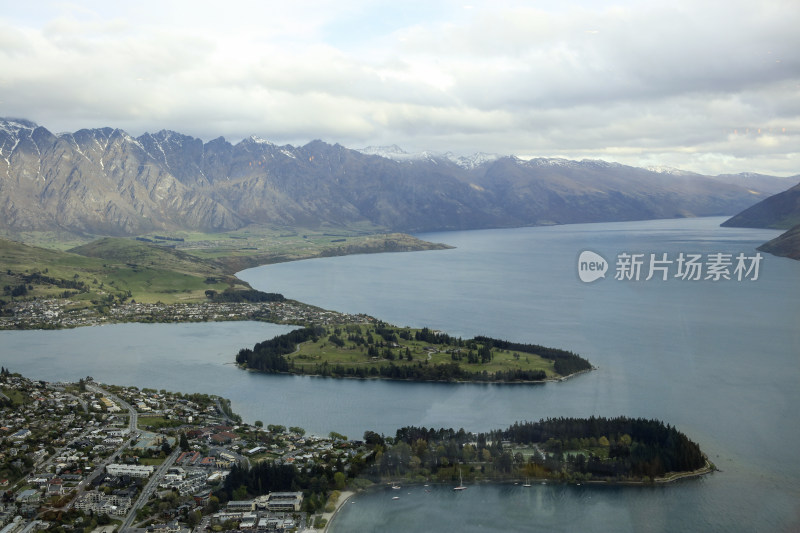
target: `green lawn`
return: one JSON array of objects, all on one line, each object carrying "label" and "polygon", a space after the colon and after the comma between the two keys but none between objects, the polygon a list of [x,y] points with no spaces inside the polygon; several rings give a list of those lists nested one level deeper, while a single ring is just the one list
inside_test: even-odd
[{"label": "green lawn", "polygon": [[[287,357],[296,367],[310,371],[317,365],[326,362],[330,365],[341,365],[354,368],[393,364],[400,366],[407,365],[416,365],[421,362],[431,365],[452,363],[455,359],[466,371],[494,373],[498,371],[521,370],[533,371],[540,370],[544,371],[548,378],[559,377],[554,368],[553,361],[532,353],[517,352],[492,348],[492,360],[485,363],[469,363],[466,355],[471,349],[465,346],[459,347],[452,344],[433,344],[419,340],[414,340],[415,333],[421,330],[405,328],[392,328],[398,333],[396,342],[393,346],[382,338],[376,331],[375,326],[348,326],[348,328],[359,328],[361,337],[366,338],[370,336],[376,341],[376,345],[383,343],[382,347],[377,347],[378,357],[369,356],[368,346],[356,344],[352,341],[347,340],[348,334],[344,328],[340,329],[340,334],[335,336],[345,341],[342,348],[330,340],[335,328],[328,328],[328,335],[322,337],[316,342],[309,341],[301,344],[296,352]],[[394,359],[388,360],[384,354],[387,347],[391,352]],[[411,339],[404,339],[398,334],[405,331]],[[483,345],[477,345],[471,350],[474,352]],[[461,358],[454,359],[454,353]],[[407,360],[410,352],[411,360]]]},{"label": "green lawn", "polygon": [[184,422],[172,419],[168,419],[158,416],[139,416],[137,426],[140,429],[145,430],[151,426],[156,430],[164,428],[178,427],[184,425]]}]

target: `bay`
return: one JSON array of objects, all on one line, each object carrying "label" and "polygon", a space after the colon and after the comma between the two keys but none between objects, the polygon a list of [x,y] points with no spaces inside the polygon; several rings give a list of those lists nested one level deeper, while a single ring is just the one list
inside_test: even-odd
[{"label": "bay", "polygon": [[[676,426],[700,444],[722,471],[662,488],[538,486],[527,495],[512,492],[521,487],[475,486],[455,500],[448,490],[433,491],[417,501],[407,494],[390,507],[381,491],[359,496],[356,504],[346,505],[331,527],[335,531],[426,531],[453,527],[465,531],[610,531],[792,531],[800,522],[800,466],[794,446],[800,436],[795,412],[800,402],[800,320],[800,262],[764,255],[757,281],[614,280],[614,261],[620,253],[736,253],[754,254],[756,247],[779,232],[718,227],[723,219],[711,218],[424,234],[419,237],[457,246],[453,250],[327,258],[255,268],[239,274],[256,288],[340,311],[369,314],[398,325],[427,326],[466,338],[478,334],[569,349],[589,359],[598,370],[566,381],[535,386],[508,385],[421,384],[260,375],[240,370],[231,364],[237,349],[286,331],[289,327],[255,323],[120,325],[51,332],[0,332],[0,359],[6,367],[41,380],[75,379],[89,374],[103,382],[224,395],[248,421],[301,426],[318,435],[336,431],[357,439],[368,429],[392,435],[399,426],[460,427],[474,431],[502,428],[516,421],[558,416],[638,416],[658,418]],[[596,251],[612,264],[606,278],[587,285],[577,277],[577,259],[582,250]]]}]

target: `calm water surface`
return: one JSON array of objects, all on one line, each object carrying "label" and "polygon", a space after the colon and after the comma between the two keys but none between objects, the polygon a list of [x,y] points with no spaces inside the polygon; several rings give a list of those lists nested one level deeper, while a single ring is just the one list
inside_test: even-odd
[{"label": "calm water surface", "polygon": [[[346,506],[334,522],[333,531],[544,531],[789,531],[800,529],[800,464],[795,447],[800,438],[796,410],[800,402],[800,262],[764,255],[758,281],[614,281],[615,258],[622,252],[637,253],[755,253],[754,248],[779,232],[717,227],[723,219],[694,219],[425,234],[423,238],[457,246],[454,250],[329,258],[261,267],[239,274],[255,287],[328,308],[349,312],[364,312],[398,325],[427,326],[465,337],[480,334],[571,349],[588,358],[599,370],[561,383],[535,386],[416,384],[259,375],[238,370],[231,364],[237,349],[286,331],[287,327],[256,323],[121,325],[52,332],[1,332],[3,365],[32,377],[56,381],[91,375],[100,381],[185,391],[201,391],[227,396],[246,420],[301,426],[320,435],[334,430],[356,438],[368,429],[390,434],[404,424],[486,430],[550,416],[628,415],[659,418],[678,427],[701,445],[722,471],[711,476],[657,488],[546,486],[477,486],[457,495],[443,487],[428,493],[412,487],[398,501],[381,492],[361,496]],[[606,279],[585,285],[577,277],[577,255],[588,248],[613,263]]]}]

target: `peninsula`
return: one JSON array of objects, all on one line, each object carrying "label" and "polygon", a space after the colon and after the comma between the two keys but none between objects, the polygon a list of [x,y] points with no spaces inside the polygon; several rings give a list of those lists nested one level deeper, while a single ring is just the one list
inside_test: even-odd
[{"label": "peninsula", "polygon": [[240,350],[235,361],[243,368],[261,372],[312,375],[341,378],[376,378],[415,381],[522,382],[538,382],[560,379],[593,369],[588,361],[569,351],[530,344],[514,343],[482,336],[466,340],[426,328],[419,329],[403,328],[365,317],[363,322],[340,325],[305,327]]},{"label": "peninsula", "polygon": [[119,322],[183,322],[253,320],[302,326],[300,330],[239,352],[236,363],[255,371],[357,378],[377,378],[416,381],[533,382],[561,379],[592,368],[589,362],[572,352],[542,346],[517,344],[484,336],[464,341],[442,332],[395,327],[367,315],[354,315],[325,310],[286,298],[281,294],[256,290],[235,275],[236,269],[267,263],[344,254],[443,249],[449,247],[398,234],[371,234],[361,228],[303,232],[252,227],[227,234],[155,234],[134,239],[106,237],[62,251],[0,239],[0,260],[5,268],[0,274],[0,329],[56,329]]},{"label": "peninsula", "polygon": [[444,249],[446,245],[426,242],[408,235],[383,233],[361,228],[296,229],[261,227],[249,227],[242,230],[219,234],[177,232],[166,234],[152,234],[135,238],[104,237],[90,242],[62,242],[37,234],[37,246],[0,238],[0,329],[58,329],[118,322],[185,322],[235,320],[256,320],[295,324],[341,322],[351,319],[288,299],[279,294],[256,291],[234,274],[239,270],[263,264],[338,255]]}]

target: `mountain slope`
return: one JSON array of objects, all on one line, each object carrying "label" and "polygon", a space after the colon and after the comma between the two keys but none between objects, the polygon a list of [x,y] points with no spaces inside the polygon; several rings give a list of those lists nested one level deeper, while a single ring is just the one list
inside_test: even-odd
[{"label": "mountain slope", "polygon": [[757,249],[779,256],[786,257],[800,261],[800,224],[793,227],[786,232],[762,245]]},{"label": "mountain slope", "polygon": [[0,120],[0,231],[12,235],[19,232],[59,230],[80,234],[121,236],[173,230],[227,231],[253,224],[318,227],[368,223],[396,231],[411,232],[728,214],[737,212],[768,196],[767,187],[760,188],[758,179],[748,181],[747,187],[716,178],[687,173],[654,171],[598,161],[547,159],[526,160],[482,154],[472,158],[458,158],[451,154],[412,156],[398,149],[358,151],[316,140],[302,147],[280,146],[252,136],[234,145],[220,137],[209,142],[167,130],[134,138],[120,129],[100,128],[56,135],[26,120]]},{"label": "mountain slope", "polygon": [[724,226],[735,227],[773,228],[782,229],[790,228],[800,223],[800,183],[783,192],[771,196],[731,218],[722,224]]}]

